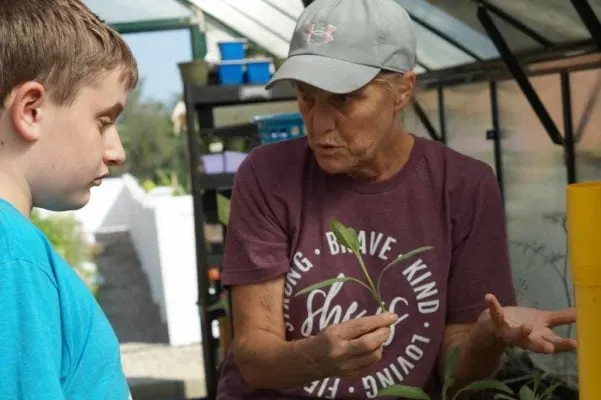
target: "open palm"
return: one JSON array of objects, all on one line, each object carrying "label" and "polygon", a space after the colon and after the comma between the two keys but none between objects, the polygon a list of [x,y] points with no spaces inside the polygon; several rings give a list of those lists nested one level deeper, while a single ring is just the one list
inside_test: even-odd
[{"label": "open palm", "polygon": [[576,308],[567,308],[555,311],[547,311],[524,307],[502,307],[494,295],[488,294],[485,298],[492,324],[498,336],[509,344],[540,353],[549,353],[569,351],[575,349],[577,344],[575,340],[562,337],[553,332],[551,328],[574,323],[576,319]]}]

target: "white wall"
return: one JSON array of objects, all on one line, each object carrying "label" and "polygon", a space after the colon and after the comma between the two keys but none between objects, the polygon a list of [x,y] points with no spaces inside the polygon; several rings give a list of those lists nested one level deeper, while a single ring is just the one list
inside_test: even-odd
[{"label": "white wall", "polygon": [[[118,178],[109,178],[99,187],[93,189],[91,200],[85,207],[71,213],[80,221],[85,232],[92,238],[95,233],[128,230],[142,267],[150,286],[151,294],[160,311],[161,317],[168,327],[170,345],[183,345],[201,342],[201,337],[199,315],[196,303],[198,298],[193,210],[191,196],[172,196],[160,188],[150,193],[146,193],[134,178],[128,175]],[[44,210],[39,210],[44,214],[54,214]]]}]

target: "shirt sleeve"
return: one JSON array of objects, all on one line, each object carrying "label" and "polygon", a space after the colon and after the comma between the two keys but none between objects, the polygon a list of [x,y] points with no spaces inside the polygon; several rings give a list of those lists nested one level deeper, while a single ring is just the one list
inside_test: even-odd
[{"label": "shirt sleeve", "polygon": [[62,346],[58,291],[50,277],[40,267],[24,261],[13,261],[0,264],[0,303],[2,307],[2,315],[0,324],[0,399],[10,399],[35,400],[44,398],[60,400],[64,398],[61,386],[61,372]]},{"label": "shirt sleeve", "polygon": [[510,264],[503,204],[497,180],[492,170],[488,169],[467,196],[460,199],[460,211],[454,219],[453,240],[453,247],[448,288],[447,323],[454,324],[475,322],[480,314],[485,308],[484,298],[487,293],[493,293],[503,306],[514,306],[516,301]]},{"label": "shirt sleeve", "polygon": [[256,173],[253,164],[254,154],[250,153],[241,164],[236,173],[232,192],[229,223],[227,228],[223,269],[221,281],[225,288],[235,285],[256,283],[276,277],[287,272],[289,268],[289,259],[288,255],[289,243],[288,236],[283,222],[285,213],[283,205],[276,200],[272,194],[275,188],[268,188]]}]

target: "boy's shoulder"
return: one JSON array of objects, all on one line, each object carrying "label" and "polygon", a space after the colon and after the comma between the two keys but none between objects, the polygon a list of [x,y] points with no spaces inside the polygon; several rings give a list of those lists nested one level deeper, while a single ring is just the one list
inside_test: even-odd
[{"label": "boy's shoulder", "polygon": [[49,250],[48,244],[46,238],[34,224],[9,203],[4,200],[0,199],[0,264],[2,264],[17,260],[38,265],[48,264]]}]

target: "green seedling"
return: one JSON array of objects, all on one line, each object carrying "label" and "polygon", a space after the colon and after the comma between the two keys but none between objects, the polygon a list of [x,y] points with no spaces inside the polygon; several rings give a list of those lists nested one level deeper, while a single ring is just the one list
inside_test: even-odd
[{"label": "green seedling", "polygon": [[[473,382],[456,391],[451,400],[457,400],[462,393],[486,390],[492,390],[497,392],[492,399],[497,400],[516,400],[513,390],[507,385],[499,380],[481,380]],[[404,385],[391,385],[378,392],[377,397],[391,396],[395,396],[407,399],[424,400],[432,400],[430,396],[420,388]],[[459,356],[459,348],[453,347],[450,352],[447,360],[445,366],[443,381],[442,392],[439,398],[442,400],[447,400],[449,388],[454,384],[454,374]],[[529,400],[529,397],[520,397],[519,400]]]},{"label": "green seedling", "polygon": [[314,290],[329,286],[339,282],[353,282],[359,284],[367,289],[372,295],[379,306],[382,312],[387,312],[387,307],[381,295],[380,288],[382,278],[385,272],[390,268],[407,259],[419,253],[433,249],[431,246],[424,246],[399,255],[383,268],[379,275],[376,285],[370,275],[362,257],[360,249],[360,242],[356,231],[352,228],[346,226],[337,220],[333,218],[330,222],[330,227],[333,233],[340,245],[345,247],[354,254],[366,279],[366,282],[353,277],[331,278],[306,287],[295,294],[297,296],[310,292]]}]

